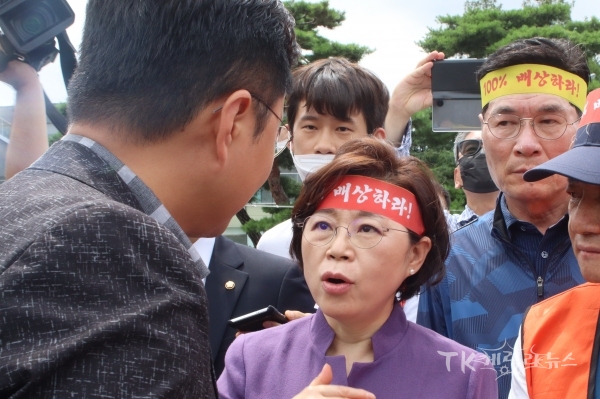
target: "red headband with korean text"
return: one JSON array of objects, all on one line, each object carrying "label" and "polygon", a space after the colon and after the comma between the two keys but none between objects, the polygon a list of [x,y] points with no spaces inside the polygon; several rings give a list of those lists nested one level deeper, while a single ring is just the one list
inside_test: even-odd
[{"label": "red headband with korean text", "polygon": [[408,190],[386,182],[369,177],[350,175],[342,178],[336,185],[332,192],[328,194],[316,209],[341,209],[363,211],[381,215],[397,222],[420,236],[425,232],[420,210],[414,194]]}]

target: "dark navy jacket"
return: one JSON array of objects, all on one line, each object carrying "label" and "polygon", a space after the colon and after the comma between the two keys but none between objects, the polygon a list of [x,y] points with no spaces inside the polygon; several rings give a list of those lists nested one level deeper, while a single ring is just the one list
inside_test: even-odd
[{"label": "dark navy jacket", "polygon": [[272,305],[282,313],[288,310],[296,310],[307,313],[315,313],[314,301],[308,288],[302,272],[295,261],[265,252],[236,243],[222,236],[216,238],[213,252],[209,265],[210,273],[206,281],[206,290],[209,302],[210,330],[210,342],[217,379],[223,370],[226,351],[235,339],[236,330],[227,324],[228,320]]}]

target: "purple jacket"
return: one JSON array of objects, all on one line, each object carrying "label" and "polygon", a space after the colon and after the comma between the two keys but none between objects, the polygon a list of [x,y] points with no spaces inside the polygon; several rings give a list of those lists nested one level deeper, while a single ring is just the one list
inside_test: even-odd
[{"label": "purple jacket", "polygon": [[282,326],[240,336],[233,343],[226,354],[224,371],[218,381],[218,388],[221,399],[290,399],[304,389],[319,373],[326,362],[333,368],[333,384],[362,388],[375,394],[378,399],[392,398],[497,399],[496,372],[487,357],[427,329],[407,321],[401,306],[395,306],[388,320],[372,337],[374,359],[373,363],[354,363],[350,374],[346,376],[345,358],[341,356],[326,356],[326,352],[334,338],[334,334],[320,310],[315,314]]}]

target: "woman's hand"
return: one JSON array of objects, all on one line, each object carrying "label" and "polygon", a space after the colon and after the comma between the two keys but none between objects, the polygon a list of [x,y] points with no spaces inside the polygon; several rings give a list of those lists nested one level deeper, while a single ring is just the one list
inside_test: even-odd
[{"label": "woman's hand", "polygon": [[375,399],[375,395],[367,391],[360,389],[343,386],[334,385],[330,385],[333,378],[331,366],[326,363],[319,375],[312,381],[310,385],[292,399],[313,399],[326,398],[349,399]]}]

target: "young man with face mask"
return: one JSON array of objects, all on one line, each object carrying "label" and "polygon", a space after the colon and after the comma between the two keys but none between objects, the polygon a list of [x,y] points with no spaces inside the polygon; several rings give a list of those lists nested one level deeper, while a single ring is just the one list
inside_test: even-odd
[{"label": "young man with face mask", "polygon": [[[412,142],[410,116],[421,109],[431,106],[431,70],[434,60],[444,58],[444,54],[434,51],[418,63],[417,68],[397,85],[391,98],[383,82],[367,69],[340,58],[321,60],[297,69],[293,75],[294,81],[292,90],[288,98],[287,118],[289,135],[281,141],[282,145],[288,145],[293,161],[302,181],[312,172],[331,162],[337,149],[348,140],[369,135],[382,139],[387,139],[396,144],[398,156],[407,156]],[[289,258],[290,245],[292,238],[292,220],[286,220],[264,233],[256,248],[261,250]],[[415,321],[419,297],[415,296],[405,303],[404,308],[408,320]]]},{"label": "young man with face mask", "polygon": [[600,309],[600,189],[600,92],[598,88],[589,94],[585,111],[571,149],[565,153],[525,173],[524,179],[529,182],[541,180],[557,174],[568,177],[567,192],[570,196],[568,229],[574,252],[586,283],[533,306],[526,312],[512,359],[512,381],[509,399],[542,398],[546,399],[569,398],[600,398],[600,369],[599,364],[600,330],[598,320]]},{"label": "young man with face mask", "polygon": [[[287,144],[300,178],[303,182],[310,173],[331,162],[337,149],[348,140],[368,135],[388,140],[396,144],[399,157],[408,155],[412,143],[410,117],[414,113],[431,105],[431,70],[434,60],[444,58],[444,54],[434,51],[420,61],[415,70],[397,85],[391,98],[383,82],[368,70],[341,58],[332,58],[315,62],[297,69],[294,73],[294,84],[288,99],[286,132],[280,133],[282,149]],[[257,246],[258,249],[288,258],[292,233],[292,220],[286,220],[264,233]]]},{"label": "young man with face mask", "polygon": [[[350,139],[370,134],[382,139],[386,138],[385,132],[382,128],[388,108],[389,94],[382,82],[371,72],[342,58],[331,58],[318,61],[296,69],[293,74],[293,88],[288,98],[287,117],[288,124],[281,134],[283,145],[287,145],[300,178],[303,182],[310,173],[314,172],[331,161],[338,147]],[[256,248],[261,250],[289,258],[289,253],[292,234],[292,221],[288,219],[264,233]],[[406,136],[410,140],[410,130]]]},{"label": "young man with face mask", "polygon": [[466,198],[466,205],[464,211],[460,214],[447,214],[447,220],[452,232],[460,228],[475,220],[480,216],[490,211],[494,208],[498,194],[498,189],[492,179],[487,166],[485,152],[482,147],[481,135],[481,131],[473,131],[469,132],[461,132],[457,134],[454,144],[454,155],[456,167],[454,173],[455,189],[462,188]]}]

